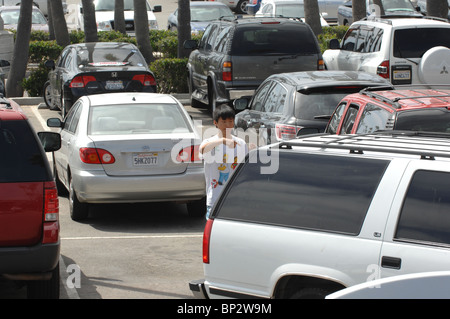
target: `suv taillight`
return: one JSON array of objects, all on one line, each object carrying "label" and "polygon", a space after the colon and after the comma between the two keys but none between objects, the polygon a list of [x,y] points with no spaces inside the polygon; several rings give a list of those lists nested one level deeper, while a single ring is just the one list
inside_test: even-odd
[{"label": "suv taillight", "polygon": [[97,148],[80,148],[79,152],[80,158],[83,163],[92,164],[112,164],[116,161],[114,157],[111,153],[106,150]]},{"label": "suv taillight", "polygon": [[206,223],[203,235],[203,263],[209,264],[210,260],[210,249],[209,251],[210,245],[210,239],[213,222],[215,220],[211,219],[208,219]]},{"label": "suv taillight", "polygon": [[136,75],[131,79],[134,80],[141,82],[143,86],[152,86],[156,85],[156,82],[154,77],[150,75],[146,74],[142,74],[140,75]]},{"label": "suv taillight", "polygon": [[317,70],[325,70],[325,67],[323,59],[319,59],[317,65]]},{"label": "suv taillight", "polygon": [[82,88],[86,86],[88,82],[95,81],[96,81],[96,78],[93,76],[77,76],[70,82],[69,87],[72,88]]},{"label": "suv taillight", "polygon": [[298,132],[300,128],[296,127],[297,126],[290,125],[276,124],[275,130],[276,132],[276,136],[278,140],[285,140],[294,139],[297,135]]},{"label": "suv taillight", "polygon": [[389,64],[389,60],[384,60],[377,68],[377,74],[382,77],[388,79],[389,79],[390,75],[389,69],[390,65]]},{"label": "suv taillight", "polygon": [[232,81],[232,63],[229,61],[223,63],[222,78],[223,81]]},{"label": "suv taillight", "polygon": [[43,236],[42,243],[45,244],[53,243],[57,243],[59,239],[59,202],[58,195],[55,182],[45,182],[44,187],[44,207]]}]

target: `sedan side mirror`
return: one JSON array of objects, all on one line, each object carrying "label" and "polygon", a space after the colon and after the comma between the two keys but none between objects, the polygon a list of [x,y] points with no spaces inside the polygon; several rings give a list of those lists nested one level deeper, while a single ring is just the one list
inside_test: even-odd
[{"label": "sedan side mirror", "polygon": [[59,118],[49,118],[47,121],[47,126],[49,127],[62,128],[64,124]]},{"label": "sedan side mirror", "polygon": [[340,49],[340,43],[338,39],[331,39],[329,43],[329,48],[332,49]]}]

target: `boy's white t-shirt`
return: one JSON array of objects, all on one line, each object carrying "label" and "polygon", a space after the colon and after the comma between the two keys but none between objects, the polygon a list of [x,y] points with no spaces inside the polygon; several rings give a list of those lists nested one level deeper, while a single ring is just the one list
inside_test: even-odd
[{"label": "boy's white t-shirt", "polygon": [[[207,206],[213,206],[216,200],[229,179],[234,172],[239,162],[243,162],[248,151],[245,141],[235,136],[232,136],[233,140],[237,143],[235,148],[229,148],[227,145],[221,144],[216,147],[209,152],[200,155],[204,160],[206,186]],[[204,140],[201,144],[200,149],[207,143],[223,138],[216,135]]]}]

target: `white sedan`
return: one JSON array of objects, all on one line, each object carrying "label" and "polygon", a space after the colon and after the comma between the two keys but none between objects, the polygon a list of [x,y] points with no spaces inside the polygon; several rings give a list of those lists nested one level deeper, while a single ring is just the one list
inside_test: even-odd
[{"label": "white sedan", "polygon": [[67,189],[69,193],[70,213],[73,220],[80,220],[88,217],[89,205],[93,203],[121,203],[170,201],[187,203],[188,213],[192,216],[203,216],[206,210],[204,169],[202,161],[198,159],[198,149],[201,139],[192,120],[180,102],[170,95],[150,93],[112,93],[83,96],[74,104],[63,122],[56,118],[49,119],[46,124],[50,127],[61,127],[62,148],[54,154],[55,178],[60,189]]}]

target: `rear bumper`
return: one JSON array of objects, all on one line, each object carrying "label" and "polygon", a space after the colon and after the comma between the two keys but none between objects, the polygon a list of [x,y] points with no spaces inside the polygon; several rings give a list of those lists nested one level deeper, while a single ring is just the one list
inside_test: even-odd
[{"label": "rear bumper", "polygon": [[200,280],[195,280],[190,282],[189,285],[189,287],[191,291],[196,299],[209,299],[206,290],[204,283],[204,279],[198,279]]},{"label": "rear bumper", "polygon": [[58,265],[60,254],[60,242],[54,244],[38,245],[30,247],[0,247],[0,274],[5,275],[5,277],[18,280],[47,278],[49,272],[51,272]]}]

